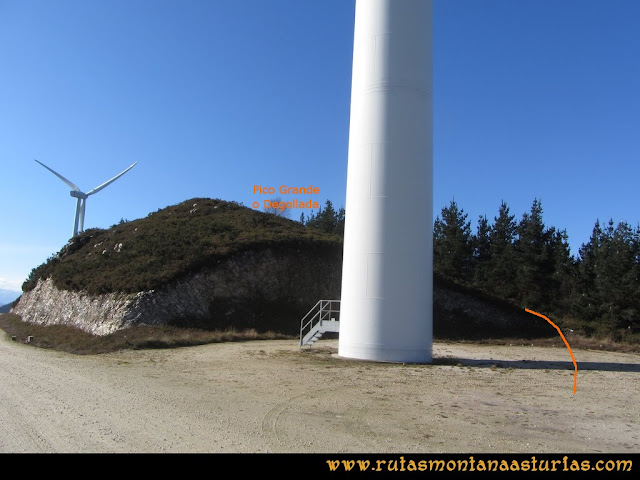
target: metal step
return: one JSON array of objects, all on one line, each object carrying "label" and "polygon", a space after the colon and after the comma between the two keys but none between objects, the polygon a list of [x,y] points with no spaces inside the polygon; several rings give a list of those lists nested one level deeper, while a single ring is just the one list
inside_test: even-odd
[{"label": "metal step", "polygon": [[311,346],[327,332],[339,333],[339,321],[336,320],[336,317],[339,313],[339,309],[334,305],[339,305],[339,301],[335,300],[320,300],[307,314],[301,321],[301,332],[300,347],[307,345]]},{"label": "metal step", "polygon": [[312,345],[324,335],[324,333],[330,332],[335,333],[339,333],[339,321],[332,320],[330,321],[322,321],[315,325],[311,331],[303,338],[302,345]]},{"label": "metal step", "polygon": [[339,326],[340,322],[339,321],[331,320],[326,320],[321,322],[321,328],[324,334],[326,332],[330,332],[339,333]]}]

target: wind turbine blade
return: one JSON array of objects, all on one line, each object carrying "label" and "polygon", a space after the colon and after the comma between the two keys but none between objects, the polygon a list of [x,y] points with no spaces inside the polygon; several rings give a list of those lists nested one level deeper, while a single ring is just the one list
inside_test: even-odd
[{"label": "wind turbine blade", "polygon": [[137,164],[139,162],[136,162],[130,166],[122,172],[117,175],[111,179],[98,186],[86,193],[87,196],[96,193],[115,181],[116,180],[127,172]]},{"label": "wind turbine blade", "polygon": [[35,161],[44,167],[55,175],[59,178],[71,188],[76,191],[80,191],[80,188],[72,182],[67,179],[44,164],[36,159],[35,160]]}]

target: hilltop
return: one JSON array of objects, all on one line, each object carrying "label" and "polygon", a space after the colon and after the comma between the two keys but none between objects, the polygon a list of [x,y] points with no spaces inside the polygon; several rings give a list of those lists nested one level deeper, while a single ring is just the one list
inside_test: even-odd
[{"label": "hilltop", "polygon": [[[204,328],[208,330],[234,328],[297,334],[300,318],[320,299],[337,299],[340,295],[342,256],[342,238],[314,226],[245,207],[237,203],[217,199],[195,198],[156,211],[141,219],[121,222],[105,230],[93,229],[76,236],[55,255],[34,270],[23,286],[24,294],[14,311],[30,324],[74,326],[93,334],[105,335],[136,325],[161,325]],[[483,338],[526,337],[556,335],[547,326],[511,303],[446,279],[436,272],[434,276],[434,333],[441,338]],[[341,213],[326,209],[330,216],[340,217]]]},{"label": "hilltop", "polygon": [[33,290],[39,280],[51,278],[56,288],[63,290],[100,294],[119,292],[130,293],[152,290],[215,265],[238,253],[269,248],[284,249],[315,248],[332,250],[339,255],[342,247],[341,239],[285,218],[251,209],[236,203],[216,199],[194,198],[149,214],[146,218],[130,221],[123,221],[107,230],[95,229],[88,230],[73,238],[61,251],[33,270],[23,286],[25,292]]},{"label": "hilltop", "polygon": [[250,209],[237,203],[215,199],[195,198],[157,211],[138,221],[123,221],[107,230],[89,230],[75,237],[54,256],[34,270],[23,286],[24,293],[13,311],[29,324],[73,326],[95,335],[106,335],[134,326],[159,326],[196,327],[211,330],[234,329],[294,333],[298,331],[300,318],[321,298],[335,298],[339,295],[342,254],[342,238],[276,215]]}]

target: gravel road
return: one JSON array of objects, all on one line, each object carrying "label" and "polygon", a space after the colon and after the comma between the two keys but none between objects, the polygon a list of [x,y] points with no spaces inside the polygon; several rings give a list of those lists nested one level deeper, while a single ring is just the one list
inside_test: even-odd
[{"label": "gravel road", "polygon": [[336,358],[337,340],[322,341],[311,349],[299,349],[296,341],[263,341],[218,344],[169,350],[126,351],[96,356],[79,356],[39,349],[0,337],[0,344],[0,452],[237,452],[434,453],[439,452],[516,453],[640,452],[640,355],[573,350],[578,364],[577,393],[573,394],[573,364],[566,348],[434,344],[434,356],[441,361],[433,365],[398,365],[352,361]]}]

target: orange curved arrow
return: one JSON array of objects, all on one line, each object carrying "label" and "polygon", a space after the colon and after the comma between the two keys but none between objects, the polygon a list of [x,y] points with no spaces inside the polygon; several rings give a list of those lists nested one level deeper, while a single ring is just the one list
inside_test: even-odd
[{"label": "orange curved arrow", "polygon": [[568,342],[565,338],[559,327],[546,317],[546,316],[525,308],[526,313],[527,312],[545,319],[548,322],[558,331],[560,335],[567,347],[571,356],[575,368],[574,373],[574,387],[573,392],[576,393],[577,385],[577,372],[578,368],[573,354]]}]

